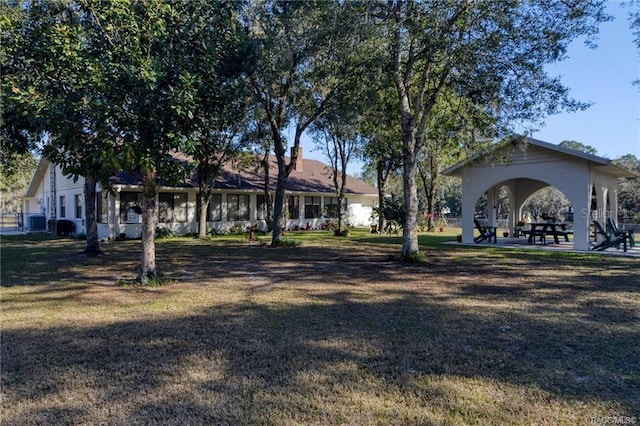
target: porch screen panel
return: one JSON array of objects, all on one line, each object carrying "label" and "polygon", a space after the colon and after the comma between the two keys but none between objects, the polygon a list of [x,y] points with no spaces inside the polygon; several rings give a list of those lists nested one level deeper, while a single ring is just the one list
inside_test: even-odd
[{"label": "porch screen panel", "polygon": [[160,193],[158,197],[158,221],[162,223],[173,222],[173,194],[169,193]]},{"label": "porch screen panel", "polygon": [[[206,214],[206,222],[218,221],[222,220],[222,194],[212,194],[210,197],[208,206]],[[196,203],[196,219],[198,223],[200,219],[201,202],[198,196]]]},{"label": "porch screen panel", "polygon": [[210,200],[208,212],[208,221],[222,221],[222,194],[212,194]]},{"label": "porch screen panel", "polygon": [[120,192],[120,223],[139,223],[140,216],[142,203],[142,193],[138,192]]},{"label": "porch screen panel", "polygon": [[83,206],[82,195],[77,195],[73,196],[75,197],[75,217],[79,219],[83,218],[82,211]]},{"label": "porch screen panel", "polygon": [[97,202],[96,208],[97,222],[105,224],[108,222],[108,193],[105,191],[101,191],[96,194],[96,204]]},{"label": "porch screen panel", "polygon": [[249,220],[249,195],[245,195],[227,194],[227,219],[230,221],[234,221]]},{"label": "porch screen panel", "polygon": [[324,206],[327,218],[328,217],[333,218],[337,218],[338,216],[338,198],[336,197],[324,197]]},{"label": "porch screen panel", "polygon": [[160,223],[175,222],[185,222],[187,219],[187,193],[160,193],[158,197],[158,219]]},{"label": "porch screen panel", "polygon": [[60,218],[66,218],[66,197],[64,196],[60,196]]},{"label": "porch screen panel", "polygon": [[232,221],[233,221],[237,220],[238,214],[238,197],[240,196],[236,195],[228,194],[227,197],[227,220]]},{"label": "porch screen panel", "polygon": [[292,219],[300,219],[300,215],[299,196],[289,196],[288,199],[288,208],[289,218]]},{"label": "porch screen panel", "polygon": [[239,197],[238,216],[237,220],[241,220],[248,221],[250,218],[250,199],[249,195],[240,195]]},{"label": "porch screen panel", "polygon": [[186,222],[188,214],[188,207],[187,203],[188,201],[188,197],[186,193],[177,193],[173,194],[174,198],[173,208],[173,218],[175,222]]},{"label": "porch screen panel", "polygon": [[321,197],[315,197],[305,196],[305,218],[321,218]]},{"label": "porch screen panel", "polygon": [[266,220],[267,218],[267,204],[266,197],[264,194],[261,194],[257,195],[257,212],[256,212],[258,221],[259,220]]}]

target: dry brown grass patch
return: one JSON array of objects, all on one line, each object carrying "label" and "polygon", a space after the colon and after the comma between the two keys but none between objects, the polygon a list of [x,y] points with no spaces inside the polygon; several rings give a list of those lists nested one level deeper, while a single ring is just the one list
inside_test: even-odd
[{"label": "dry brown grass patch", "polygon": [[[491,250],[429,249],[425,264],[407,264],[386,260],[398,249],[395,245],[365,244],[343,239],[312,242],[301,247],[272,249],[239,241],[209,242],[169,239],[158,244],[158,260],[167,283],[157,289],[117,285],[135,269],[136,242],[113,243],[103,248],[109,255],[96,260],[73,256],[74,247],[57,247],[49,272],[10,275],[12,287],[2,287],[2,424],[106,424],[145,423],[225,424],[585,424],[605,416],[640,416],[640,271],[633,259],[607,259],[606,267],[592,258],[528,256]],[[27,260],[34,255],[25,248]]]}]

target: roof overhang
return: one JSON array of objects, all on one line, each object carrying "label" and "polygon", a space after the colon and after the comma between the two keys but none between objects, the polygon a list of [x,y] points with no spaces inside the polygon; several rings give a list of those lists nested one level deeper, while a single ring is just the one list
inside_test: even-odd
[{"label": "roof overhang", "polygon": [[41,181],[43,180],[49,166],[50,166],[50,162],[46,159],[42,157],[39,162],[37,167],[31,180],[28,188],[25,194],[25,198],[33,198],[37,197],[37,190]]},{"label": "roof overhang", "polygon": [[[617,177],[640,177],[640,175],[617,164],[613,160],[564,147],[521,135],[515,135],[495,144],[485,151],[476,154],[464,161],[456,164],[442,171],[441,174],[447,176],[461,176],[465,168],[477,164],[483,159],[500,158],[496,154],[503,150],[508,149],[510,144],[514,148],[518,147],[525,150],[530,146],[534,146],[560,154],[566,155],[573,158],[586,161],[589,167],[601,173],[611,175]],[[502,165],[508,165],[499,160]]]}]

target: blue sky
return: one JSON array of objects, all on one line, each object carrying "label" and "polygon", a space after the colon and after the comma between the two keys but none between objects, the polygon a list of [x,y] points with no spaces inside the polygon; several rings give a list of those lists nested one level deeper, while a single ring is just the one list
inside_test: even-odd
[{"label": "blue sky", "polygon": [[560,76],[564,84],[571,89],[570,95],[577,100],[593,103],[590,108],[581,112],[559,114],[549,117],[546,121],[546,126],[533,134],[535,138],[556,144],[566,140],[574,140],[596,148],[598,155],[613,159],[631,153],[640,159],[640,86],[633,86],[632,82],[640,77],[640,53],[634,43],[627,16],[629,10],[619,2],[608,2],[607,10],[616,20],[601,24],[597,49],[591,49],[585,46],[582,40],[574,42],[569,49],[569,58],[561,63],[548,67],[549,74]]},{"label": "blue sky", "polygon": [[[570,45],[567,59],[560,63],[551,65],[547,68],[550,75],[560,76],[562,81],[570,90],[570,96],[577,100],[593,104],[587,110],[573,113],[564,113],[548,117],[545,121],[545,125],[531,135],[536,138],[551,143],[557,144],[565,140],[574,140],[597,149],[597,155],[613,159],[630,153],[640,159],[640,86],[631,85],[633,81],[640,79],[640,53],[634,42],[628,19],[629,8],[617,1],[610,1],[607,5],[607,12],[614,16],[615,20],[601,24],[597,42],[598,47],[594,49],[585,46],[584,40],[577,40]],[[304,157],[326,161],[308,137],[303,137]],[[356,163],[347,168],[350,174],[359,174],[362,163]]]}]

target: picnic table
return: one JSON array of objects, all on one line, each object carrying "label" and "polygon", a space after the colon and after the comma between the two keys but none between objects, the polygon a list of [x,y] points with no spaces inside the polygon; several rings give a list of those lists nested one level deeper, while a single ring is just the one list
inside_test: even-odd
[{"label": "picnic table", "polygon": [[568,235],[573,232],[566,229],[566,223],[560,222],[533,222],[529,231],[525,231],[528,235],[528,244],[535,244],[537,236],[542,244],[546,244],[546,235],[553,235],[554,241],[555,244],[559,244],[559,236],[563,236],[565,240],[569,242]]}]

